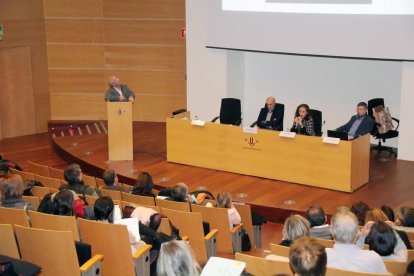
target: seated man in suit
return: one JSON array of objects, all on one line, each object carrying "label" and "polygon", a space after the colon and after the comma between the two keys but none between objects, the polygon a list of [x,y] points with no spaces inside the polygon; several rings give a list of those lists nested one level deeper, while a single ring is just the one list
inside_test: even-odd
[{"label": "seated man in suit", "polygon": [[275,130],[281,131],[282,129],[282,115],[280,111],[275,108],[276,104],[275,99],[274,97],[268,97],[266,101],[266,107],[262,108],[258,117],[257,121],[257,125],[259,128]]},{"label": "seated man in suit", "polygon": [[316,205],[311,205],[313,206],[309,207],[305,214],[307,219],[309,222],[311,227],[310,230],[310,235],[313,237],[321,239],[332,240],[332,238],[330,226],[327,222],[327,218],[324,212],[324,211],[320,206]]},{"label": "seated man in suit", "polygon": [[109,88],[106,93],[105,96],[105,101],[114,102],[134,102],[135,98],[135,93],[125,85],[120,83],[120,79],[115,76],[111,76],[108,81]]},{"label": "seated man in suit", "polygon": [[359,102],[357,106],[357,115],[352,116],[348,123],[338,128],[337,127],[337,131],[348,132],[348,140],[352,140],[359,137],[371,132],[375,124],[374,119],[367,115],[367,104],[363,102]]}]

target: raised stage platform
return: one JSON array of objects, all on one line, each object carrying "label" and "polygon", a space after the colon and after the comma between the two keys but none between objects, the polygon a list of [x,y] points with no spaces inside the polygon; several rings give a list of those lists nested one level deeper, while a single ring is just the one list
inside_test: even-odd
[{"label": "raised stage platform", "polygon": [[99,177],[106,168],[114,168],[120,177],[119,181],[133,185],[140,172],[147,171],[153,176],[154,181],[158,188],[171,186],[179,182],[185,182],[191,191],[203,186],[214,194],[224,189],[232,193],[234,201],[239,201],[251,204],[254,209],[272,221],[283,222],[286,216],[293,212],[304,212],[311,204],[319,204],[330,214],[334,213],[338,206],[350,206],[354,201],[361,200],[366,202],[373,207],[385,204],[395,208],[404,205],[414,206],[414,186],[412,178],[414,174],[414,162],[403,161],[392,159],[386,162],[380,161],[376,158],[376,152],[372,153],[370,159],[370,174],[369,183],[351,194],[342,192],[250,176],[237,174],[166,162],[166,123],[144,122],[134,122],[133,128],[134,136],[134,161],[116,161],[108,162],[108,147],[106,122],[85,121],[77,122],[51,121],[48,126],[52,144],[56,153],[67,162],[75,162],[80,164],[84,172]]}]

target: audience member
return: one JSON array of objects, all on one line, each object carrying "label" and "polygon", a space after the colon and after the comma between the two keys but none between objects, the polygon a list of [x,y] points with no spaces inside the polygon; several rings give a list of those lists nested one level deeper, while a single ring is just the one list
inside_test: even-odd
[{"label": "audience member", "polygon": [[352,140],[371,132],[375,124],[375,122],[373,118],[366,113],[368,108],[366,102],[360,102],[357,106],[356,115],[352,116],[348,123],[336,129],[338,131],[348,132],[348,140]]},{"label": "audience member", "polygon": [[297,239],[304,236],[309,236],[310,234],[310,226],[308,221],[303,217],[299,215],[295,214],[296,215],[292,215],[287,218],[284,224],[283,231],[283,238],[280,244],[278,245],[289,247],[293,241],[294,242]]},{"label": "audience member", "polygon": [[92,187],[84,185],[82,178],[83,177],[81,169],[79,165],[77,164],[72,164],[67,167],[67,168],[64,173],[65,180],[69,183],[67,185],[63,185],[59,188],[62,189],[69,189],[74,191],[78,194],[85,194],[97,197],[98,196],[96,192]]},{"label": "audience member", "polygon": [[161,249],[159,255],[157,266],[157,276],[198,276],[200,272],[199,266],[188,243],[189,242],[181,241],[174,240],[169,242],[162,244]]},{"label": "audience member", "polygon": [[310,236],[317,238],[329,240],[332,240],[332,237],[329,224],[327,224],[327,218],[325,214],[323,209],[319,206],[317,205],[312,205],[306,212],[306,218],[309,222],[310,224]]},{"label": "audience member", "polygon": [[[214,207],[221,208],[226,208],[228,211],[230,229],[232,229],[234,225],[237,225],[241,223],[241,219],[240,215],[235,207],[233,206],[231,193],[227,191],[221,191],[217,196],[215,200]],[[209,203],[206,204],[207,208],[213,206]]]},{"label": "audience member", "polygon": [[306,104],[302,104],[297,107],[295,114],[295,116],[292,128],[291,127],[291,132],[296,132],[294,133],[301,134],[311,136],[315,136],[314,123],[313,119],[309,114],[309,106]]},{"label": "audience member", "polygon": [[318,243],[316,239],[309,237],[304,236],[294,241],[290,248],[290,261],[291,267],[295,275],[302,276],[306,276],[310,275],[315,276],[321,275],[321,276],[325,275],[327,262],[327,256],[325,251],[325,247]]},{"label": "audience member", "polygon": [[121,186],[118,186],[118,178],[116,174],[114,169],[108,169],[104,171],[103,176],[102,175],[105,185],[101,187],[101,189],[114,190],[121,191],[123,190]]},{"label": "audience member", "polygon": [[24,189],[23,184],[23,178],[19,175],[11,175],[4,178],[0,181],[3,187],[2,196],[0,203],[0,207],[12,208],[17,209],[31,210],[35,211],[35,208],[29,203],[23,200],[22,197]]},{"label": "audience member", "polygon": [[374,251],[380,255],[383,260],[389,260],[400,261],[407,262],[407,250],[405,246],[402,242],[397,233],[386,223],[382,221],[377,221],[371,225],[369,233],[365,240],[365,242],[369,245],[369,249]]},{"label": "audience member", "polygon": [[275,108],[276,106],[276,102],[274,97],[268,97],[266,101],[266,107],[262,108],[260,111],[257,121],[257,125],[259,128],[275,130],[281,131],[282,129],[283,122],[282,117],[283,119],[283,114],[280,110]]},{"label": "audience member", "polygon": [[397,213],[396,223],[397,227],[394,227],[398,230],[401,230],[407,232],[414,232],[414,208],[408,207],[409,206],[404,206],[400,208],[399,209]]},{"label": "audience member", "polygon": [[359,227],[360,226],[364,226],[365,222],[366,213],[370,210],[370,208],[365,202],[361,201],[356,201],[358,202],[354,202],[350,209],[351,212],[355,214],[358,220]]},{"label": "audience member", "polygon": [[74,201],[75,201],[73,192],[69,190],[62,190],[60,191],[54,195],[53,202],[53,212],[55,215],[72,216],[74,215]]},{"label": "audience member", "polygon": [[178,183],[172,188],[171,193],[171,198],[167,199],[169,200],[179,202],[193,202],[193,200],[189,194],[188,193],[188,187],[185,183],[181,182],[179,183]]},{"label": "audience member", "polygon": [[146,196],[157,197],[152,193],[153,185],[154,187],[153,181],[151,175],[147,172],[142,172],[138,177],[137,181],[136,182],[132,191],[132,194],[137,195]]},{"label": "audience member", "polygon": [[369,222],[376,222],[380,221],[387,222],[390,224],[393,224],[393,222],[389,221],[387,216],[386,215],[381,209],[377,208],[373,208],[366,213],[365,220],[365,225]]},{"label": "audience member", "polygon": [[358,221],[356,216],[350,211],[340,211],[333,216],[331,224],[331,229],[333,237],[335,241],[333,248],[327,248],[326,251],[328,259],[328,267],[359,272],[385,274],[387,270],[382,259],[376,252],[364,250],[356,246],[355,243],[358,237]]},{"label": "audience member", "polygon": [[386,205],[382,205],[380,208],[386,215],[387,216],[389,221],[395,222],[395,217],[394,212],[392,208]]}]

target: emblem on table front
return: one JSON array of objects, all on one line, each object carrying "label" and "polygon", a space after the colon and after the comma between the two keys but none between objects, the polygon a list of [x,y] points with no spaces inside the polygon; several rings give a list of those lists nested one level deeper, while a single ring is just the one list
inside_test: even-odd
[{"label": "emblem on table front", "polygon": [[250,147],[254,147],[254,144],[255,146],[258,142],[259,141],[252,136],[249,136],[251,137],[245,139],[245,140],[248,144]]},{"label": "emblem on table front", "polygon": [[125,111],[120,108],[119,108],[116,113],[116,114],[121,115],[125,113]]}]

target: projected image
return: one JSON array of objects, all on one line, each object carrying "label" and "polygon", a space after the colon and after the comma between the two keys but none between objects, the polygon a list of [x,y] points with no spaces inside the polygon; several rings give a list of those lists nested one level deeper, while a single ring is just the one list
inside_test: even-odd
[{"label": "projected image", "polygon": [[234,11],[272,12],[299,13],[341,14],[414,14],[414,0],[222,0],[222,6],[223,10]]}]

